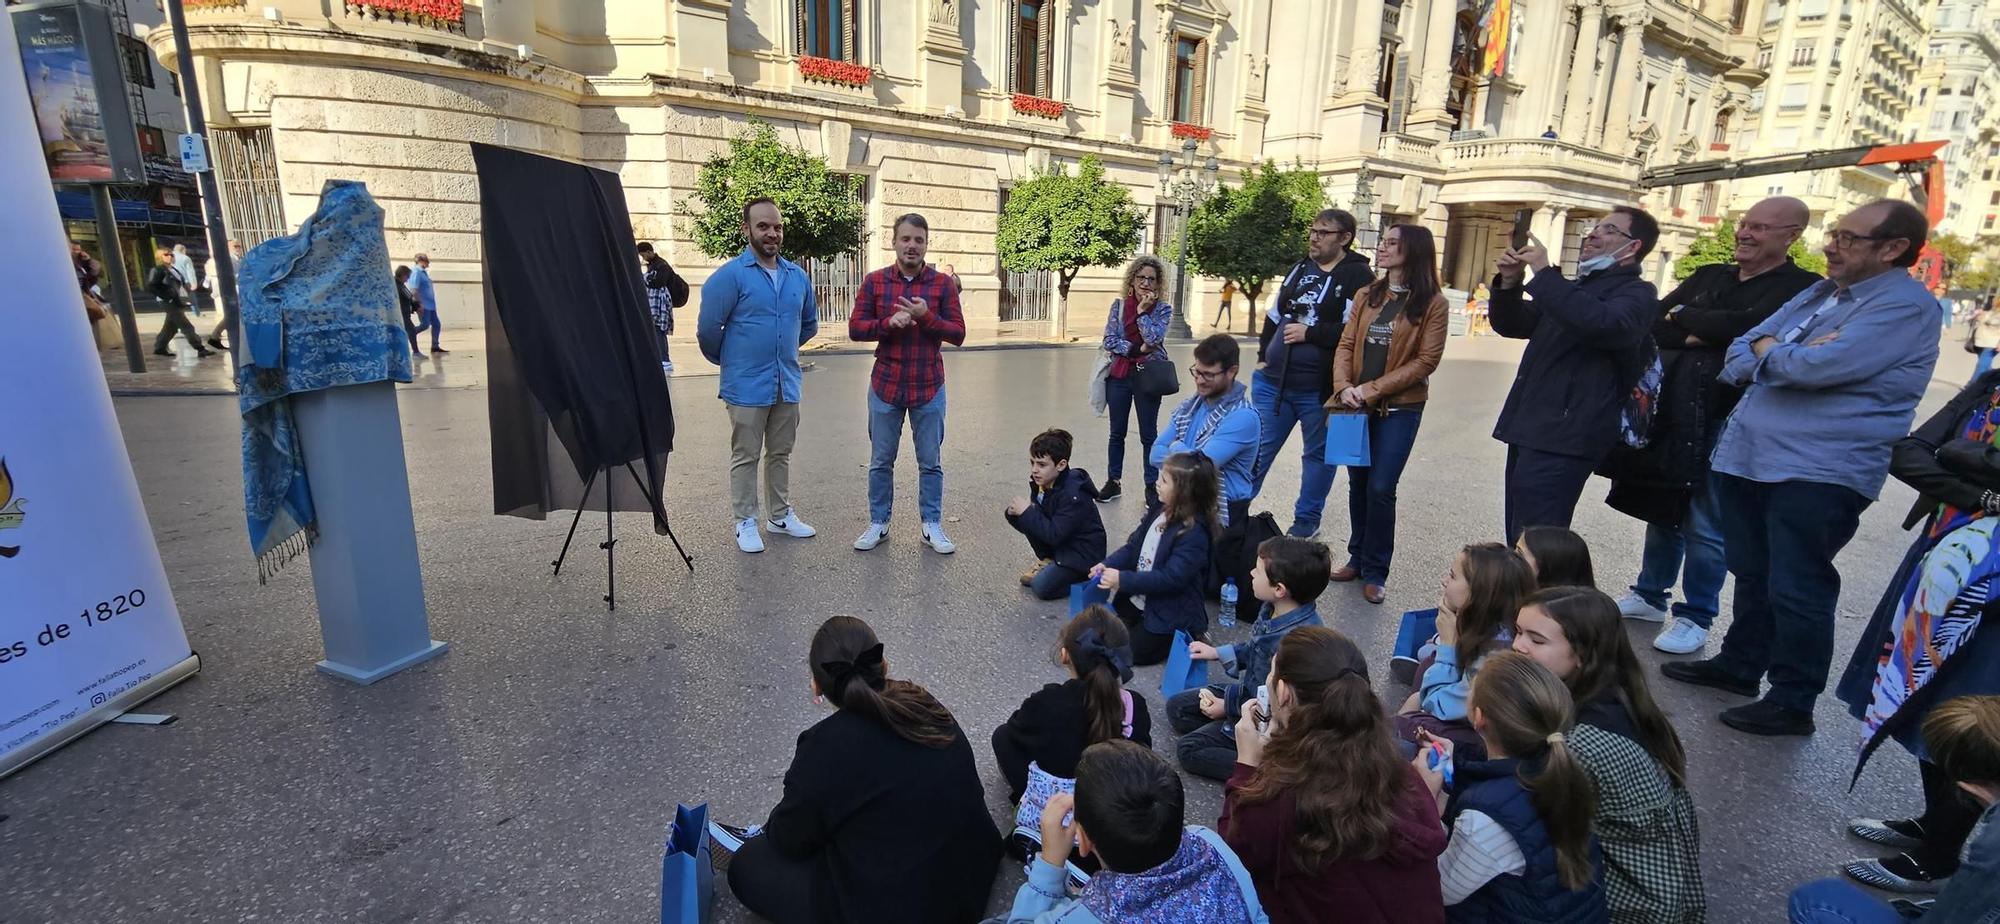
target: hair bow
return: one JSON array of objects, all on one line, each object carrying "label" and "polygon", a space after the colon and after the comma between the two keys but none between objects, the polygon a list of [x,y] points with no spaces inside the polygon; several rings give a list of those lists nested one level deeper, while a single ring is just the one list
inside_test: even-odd
[{"label": "hair bow", "polygon": [[828,675],[828,684],[823,693],[837,700],[851,678],[859,678],[872,689],[878,691],[883,689],[887,677],[881,669],[884,662],[884,646],[879,642],[858,653],[853,660],[831,660],[819,662],[819,668]]},{"label": "hair bow", "polygon": [[[1129,682],[1133,677],[1132,660],[1129,646],[1110,646],[1094,628],[1086,628],[1077,636],[1077,646],[1081,652],[1113,667],[1122,682]],[[1087,670],[1080,666],[1079,673],[1087,673]]]}]

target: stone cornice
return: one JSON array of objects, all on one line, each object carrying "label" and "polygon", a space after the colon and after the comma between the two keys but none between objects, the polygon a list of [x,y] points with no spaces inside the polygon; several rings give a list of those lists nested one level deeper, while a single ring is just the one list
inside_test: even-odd
[{"label": "stone cornice", "polygon": [[[478,42],[458,37],[402,37],[363,32],[336,32],[305,26],[189,25],[190,50],[197,55],[236,60],[259,60],[280,63],[310,62],[380,70],[387,64],[393,68],[475,81],[510,84],[576,103],[591,94],[589,82],[581,75],[541,61],[526,61],[485,51]],[[165,68],[174,69],[177,59],[169,30],[155,28],[147,40]]]}]

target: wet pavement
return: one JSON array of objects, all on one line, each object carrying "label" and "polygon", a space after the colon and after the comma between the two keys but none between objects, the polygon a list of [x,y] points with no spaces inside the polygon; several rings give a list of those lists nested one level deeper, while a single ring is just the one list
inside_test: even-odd
[{"label": "wet pavement", "polygon": [[[1065,606],[1031,601],[1015,581],[1030,555],[1000,511],[1025,485],[1029,436],[1054,424],[1078,434],[1077,464],[1103,480],[1105,421],[1092,418],[1085,395],[1094,356],[1087,348],[956,353],[949,361],[946,510],[959,553],[940,557],[918,543],[912,456],[903,453],[892,539],[869,554],[849,547],[866,523],[866,356],[824,355],[809,376],[792,492],[817,539],[770,538],[764,555],[738,554],[725,513],[727,424],[711,377],[672,382],[679,427],[666,498],[678,534],[698,560],[691,576],[639,514],[618,516],[618,610],[606,612],[599,520],[589,517],[562,578],[548,574],[568,518],[536,522],[492,516],[485,394],[473,385],[484,360],[457,350],[426,373],[450,384],[407,389],[401,406],[433,635],[452,644],[447,655],[364,690],[314,672],[322,653],[304,564],[259,587],[244,535],[233,401],[223,397],[129,397],[116,403],[151,519],[203,673],[144,707],[181,717],[168,727],[107,726],[0,784],[0,921],[634,921],[656,909],[662,837],[676,801],[709,801],[720,818],[756,822],[775,803],[796,734],[822,715],[807,693],[804,642],[822,619],[842,612],[867,618],[884,638],[892,671],[931,687],[972,736],[995,817],[1008,812],[986,738],[1027,693],[1062,676],[1048,656]],[[1869,850],[1841,833],[1850,814],[1910,814],[1920,803],[1913,762],[1887,747],[1850,793],[1856,725],[1824,698],[1812,739],[1752,739],[1713,720],[1734,698],[1653,678],[1654,691],[1687,742],[1713,921],[1781,920],[1787,890]],[[1502,448],[1488,436],[1519,352],[1511,342],[1453,339],[1401,491],[1401,538],[1387,606],[1367,606],[1355,584],[1330,587],[1320,610],[1384,664],[1401,611],[1428,605],[1455,549],[1499,534]],[[1836,659],[1844,657],[1909,539],[1897,527],[1914,494],[1893,483],[1839,562],[1844,578]],[[1597,480],[1578,513],[1605,588],[1620,593],[1637,570],[1641,525],[1603,507]],[[1294,436],[1258,505],[1288,523],[1300,465]],[[1950,348],[1925,409],[1941,404],[1970,372],[1971,358]],[[1189,822],[1214,823],[1221,787],[1190,779]],[[1110,533],[1123,537],[1139,515],[1136,491],[1102,508]],[[1337,481],[1324,535],[1344,541],[1346,478]],[[1134,685],[1158,707],[1159,668],[1140,669]],[[1004,870],[991,904],[1002,911],[1021,875]],[[1651,669],[1650,626],[1635,626],[1631,637]],[[748,919],[722,888],[717,920]]]}]

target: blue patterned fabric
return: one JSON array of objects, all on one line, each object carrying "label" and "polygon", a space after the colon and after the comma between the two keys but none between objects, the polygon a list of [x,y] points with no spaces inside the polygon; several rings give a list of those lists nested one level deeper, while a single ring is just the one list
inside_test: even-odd
[{"label": "blue patterned fabric", "polygon": [[316,537],[316,516],[289,399],[293,395],[322,389],[384,381],[411,382],[412,365],[383,231],[383,212],[359,182],[330,181],[323,190],[319,208],[294,235],[268,240],[245,255],[239,269],[240,314],[247,359],[237,371],[240,409],[244,419],[242,442],[245,502],[251,546],[259,561],[260,581],[308,548]]}]

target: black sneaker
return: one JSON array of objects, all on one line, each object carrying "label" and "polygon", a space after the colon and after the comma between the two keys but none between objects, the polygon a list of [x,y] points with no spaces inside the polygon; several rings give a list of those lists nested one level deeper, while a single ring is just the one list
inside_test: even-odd
[{"label": "black sneaker", "polygon": [[1663,676],[1685,683],[1713,688],[1740,695],[1754,697],[1760,693],[1758,681],[1745,681],[1730,673],[1715,663],[1715,658],[1700,660],[1661,663],[1660,669]]},{"label": "black sneaker", "polygon": [[1765,736],[1802,736],[1814,734],[1815,728],[1811,713],[1784,706],[1767,699],[1723,711],[1720,715],[1721,721],[1732,728],[1750,734]]},{"label": "black sneaker", "polygon": [[1122,495],[1122,489],[1118,479],[1112,479],[1105,482],[1097,491],[1096,498],[1098,502],[1107,502]]}]

